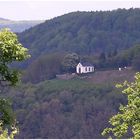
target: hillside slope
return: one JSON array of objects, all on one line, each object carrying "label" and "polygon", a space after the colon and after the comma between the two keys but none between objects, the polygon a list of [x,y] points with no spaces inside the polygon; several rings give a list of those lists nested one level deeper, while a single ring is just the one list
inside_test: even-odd
[{"label": "hillside slope", "polygon": [[87,79],[89,81],[95,84],[110,83],[114,84],[115,85],[117,83],[124,82],[126,80],[130,82],[132,82],[134,80],[134,76],[136,72],[137,71],[135,71],[130,68],[126,68],[128,69],[122,69],[121,71],[117,70],[113,70],[99,71],[95,71],[95,73],[92,73],[94,74],[88,76]]},{"label": "hillside slope", "polygon": [[19,38],[25,47],[29,48],[31,53],[32,57],[37,57],[43,54],[53,52],[75,52],[79,54],[94,54],[100,52],[107,52],[115,50],[115,49],[119,51],[131,47],[136,44],[140,44],[140,9],[131,9],[127,10],[123,9],[117,9],[119,10],[109,11],[86,12],[75,12],[64,15],[47,21],[20,34]]},{"label": "hillside slope", "polygon": [[114,71],[104,71],[96,72],[90,75],[86,78],[79,77],[74,79],[67,80],[55,79],[51,80],[47,80],[38,84],[27,84],[21,85],[15,89],[5,93],[4,96],[10,97],[13,101],[13,106],[16,112],[18,122],[19,120],[20,134],[16,137],[21,138],[54,138],[59,138],[63,139],[74,138],[78,139],[83,138],[87,139],[104,138],[101,134],[104,128],[108,126],[108,121],[111,116],[117,112],[120,104],[126,104],[126,99],[120,94],[115,94],[121,91],[117,90],[114,83],[118,81],[117,77],[120,78],[119,82],[123,82],[123,80],[127,79],[132,80],[134,75],[132,70],[124,71],[112,70]]}]

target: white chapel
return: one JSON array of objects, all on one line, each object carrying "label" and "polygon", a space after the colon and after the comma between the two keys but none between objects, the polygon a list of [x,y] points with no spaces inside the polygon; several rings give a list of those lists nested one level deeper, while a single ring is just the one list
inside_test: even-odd
[{"label": "white chapel", "polygon": [[80,62],[76,67],[76,72],[79,74],[83,73],[87,73],[94,72],[94,70],[95,70],[93,65],[89,63],[82,63]]}]

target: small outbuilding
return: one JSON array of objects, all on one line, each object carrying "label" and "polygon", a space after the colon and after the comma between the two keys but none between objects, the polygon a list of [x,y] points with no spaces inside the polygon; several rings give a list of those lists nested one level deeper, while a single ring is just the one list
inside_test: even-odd
[{"label": "small outbuilding", "polygon": [[95,70],[93,65],[89,63],[82,63],[80,62],[76,67],[76,73],[80,74],[83,73],[90,73],[95,71],[93,70]]}]

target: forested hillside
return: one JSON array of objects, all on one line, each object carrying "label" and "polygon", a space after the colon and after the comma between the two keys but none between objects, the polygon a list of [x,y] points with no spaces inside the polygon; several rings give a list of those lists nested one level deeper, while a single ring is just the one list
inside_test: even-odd
[{"label": "forested hillside", "polygon": [[[104,128],[108,126],[108,121],[111,116],[117,112],[120,104],[126,104],[126,98],[120,94],[116,94],[121,92],[119,89],[115,88],[115,84],[126,80],[133,81],[135,72],[140,70],[140,9],[121,9],[110,11],[82,12],[73,12],[47,21],[18,34],[18,36],[22,44],[30,50],[31,58],[26,63],[22,63],[20,67],[22,71],[22,84],[19,84],[17,88],[8,89],[2,96],[7,97],[13,102],[13,107],[17,116],[19,123],[20,132],[17,138],[66,138],[64,139],[73,138],[87,138],[91,139],[100,138],[108,138],[102,136],[101,133]],[[68,80],[63,80],[56,77],[57,74],[75,73],[75,67],[79,61],[91,62],[95,67],[95,72],[88,75],[77,75],[73,78]],[[18,66],[14,62],[11,66]],[[121,67],[122,71],[117,70]],[[128,136],[123,137],[127,138]]]},{"label": "forested hillside", "polygon": [[120,51],[133,46],[140,43],[140,9],[132,9],[127,10],[121,9],[110,11],[83,12],[75,12],[71,13],[49,20],[45,22],[20,34],[19,38],[23,45],[30,49],[32,57],[37,57],[42,54],[46,54],[46,53],[59,51],[60,52],[64,51],[69,52],[75,52],[79,54],[93,54],[103,52],[111,52],[115,50]]},{"label": "forested hillside", "polygon": [[[88,138],[92,139],[99,138],[107,138],[100,135],[104,128],[108,126],[108,119],[114,114],[118,111],[119,104],[125,104],[126,102],[125,97],[120,94],[116,94],[121,92],[115,88],[114,85],[107,82],[101,82],[97,84],[94,83],[85,79],[82,80],[78,78],[74,79],[68,80],[61,80],[57,79],[44,81],[38,84],[27,84],[21,85],[17,88],[5,93],[4,96],[10,97],[8,98],[13,101],[13,107],[16,113],[17,119],[19,122],[20,134],[16,137],[21,138],[53,138],[67,138],[65,139],[72,138]],[[125,79],[127,75],[122,76],[121,82]],[[102,75],[98,77],[98,78],[102,78]],[[112,75],[112,80],[114,78]]]},{"label": "forested hillside", "polygon": [[70,54],[76,53],[80,60],[90,62],[95,65],[97,69],[112,69],[120,67],[129,66],[133,66],[134,68],[139,70],[139,60],[140,48],[138,44],[140,43],[140,25],[139,27],[140,19],[140,9],[134,9],[132,8],[128,10],[121,9],[110,11],[83,12],[75,12],[63,15],[47,21],[34,27],[19,34],[19,38],[21,42],[25,47],[29,48],[30,53],[32,57],[27,61],[19,66],[26,68],[25,72],[24,81],[29,81],[33,83],[37,83],[43,80],[54,78],[56,74],[59,74],[67,72],[72,72],[65,70],[63,62],[65,61],[65,57]]},{"label": "forested hillside", "polygon": [[43,22],[44,21],[39,20],[41,21],[38,20],[34,21],[15,21],[7,19],[1,18],[0,19],[0,29],[3,28],[9,28],[14,32],[20,32],[25,31],[25,30],[30,28],[34,26]]}]

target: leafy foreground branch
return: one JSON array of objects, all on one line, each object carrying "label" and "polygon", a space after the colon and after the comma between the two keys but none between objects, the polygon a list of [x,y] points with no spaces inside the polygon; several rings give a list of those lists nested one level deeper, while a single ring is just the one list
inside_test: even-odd
[{"label": "leafy foreground branch", "polygon": [[[9,86],[15,86],[18,81],[19,81],[20,73],[16,70],[9,66],[14,62],[17,62],[22,61],[28,58],[29,56],[27,52],[29,51],[21,45],[18,40],[16,34],[12,33],[9,29],[4,29],[0,31],[0,91],[2,94],[3,89],[8,87]],[[0,99],[0,139],[3,138],[14,138],[15,134],[17,134],[18,130],[16,127],[16,121],[14,118],[13,109],[12,111],[11,105],[8,100],[1,98]]]},{"label": "leafy foreground branch", "polygon": [[111,138],[111,136],[115,136],[116,138],[120,138],[122,137],[130,131],[129,133],[132,133],[133,135],[132,139],[133,138],[136,139],[140,139],[140,73],[136,73],[135,77],[135,81],[132,83],[128,83],[126,80],[123,84],[119,84],[115,86],[118,88],[123,88],[125,89],[121,92],[127,96],[128,104],[126,105],[120,105],[119,111],[117,115],[115,115],[111,118],[110,118],[109,122],[112,126],[113,127],[107,128],[106,127],[102,133],[102,135],[106,135],[108,134]]},{"label": "leafy foreground branch", "polygon": [[18,133],[18,129],[15,125],[11,126],[11,129],[9,133],[8,128],[3,128],[3,123],[4,122],[0,121],[0,139],[4,139],[9,138],[13,139],[16,134]]}]

